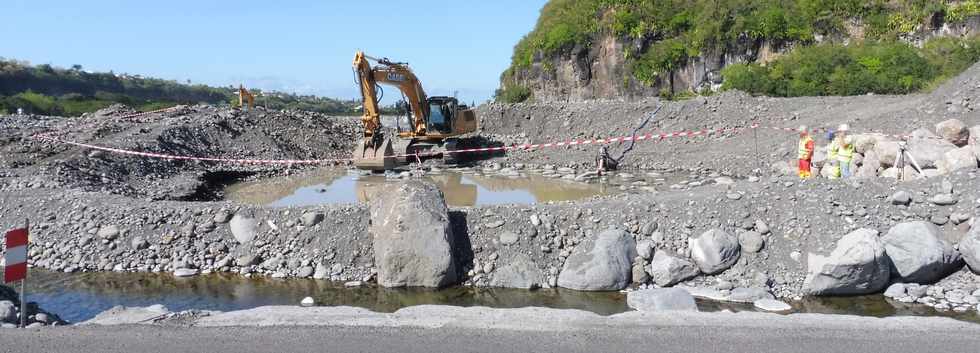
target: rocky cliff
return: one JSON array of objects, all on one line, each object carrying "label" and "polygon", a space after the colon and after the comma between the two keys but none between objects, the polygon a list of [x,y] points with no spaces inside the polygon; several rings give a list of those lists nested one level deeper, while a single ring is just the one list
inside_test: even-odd
[{"label": "rocky cliff", "polygon": [[[599,30],[590,34],[584,42],[567,45],[557,50],[531,50],[529,63],[517,64],[523,42],[516,47],[514,64],[501,76],[501,92],[515,87],[527,91],[527,95],[540,102],[569,101],[582,101],[596,99],[621,99],[630,100],[667,93],[718,91],[723,80],[721,70],[726,66],[737,63],[767,63],[798,46],[825,43],[837,43],[846,44],[868,38],[885,39],[879,29],[859,18],[843,20],[833,31],[815,32],[804,40],[768,39],[762,36],[745,33],[710,50],[691,50],[697,55],[687,55],[672,72],[657,73],[653,79],[641,80],[635,71],[635,60],[659,42],[669,38],[664,33],[654,33],[637,37],[630,34],[618,35],[612,30]],[[951,21],[940,11],[904,26],[899,26],[887,37],[904,41],[920,47],[929,39],[944,36],[967,37],[980,33],[980,16],[969,16]],[[596,15],[601,18],[615,17],[616,7]],[[551,1],[541,13],[546,16]],[[544,25],[540,21],[535,31]],[[605,23],[609,20],[600,19],[598,23]],[[536,34],[533,32],[521,42]]]}]

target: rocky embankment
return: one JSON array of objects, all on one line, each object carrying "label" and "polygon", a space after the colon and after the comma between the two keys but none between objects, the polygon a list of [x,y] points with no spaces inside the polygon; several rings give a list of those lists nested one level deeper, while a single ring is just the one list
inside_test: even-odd
[{"label": "rocky embankment", "polygon": [[[21,304],[18,293],[12,288],[4,285],[0,285],[0,328],[15,328],[21,323]],[[28,302],[26,306],[27,312],[27,316],[25,322],[29,328],[44,326],[50,326],[63,325],[68,324],[56,315],[42,310],[35,302]]]}]

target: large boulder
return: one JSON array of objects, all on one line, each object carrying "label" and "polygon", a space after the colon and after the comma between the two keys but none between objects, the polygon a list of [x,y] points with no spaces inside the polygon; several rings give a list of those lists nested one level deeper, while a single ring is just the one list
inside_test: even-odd
[{"label": "large boulder", "polygon": [[940,229],[932,223],[921,221],[915,221],[898,224],[891,228],[882,239],[886,252],[892,263],[892,274],[900,281],[904,283],[911,283],[927,284],[936,282],[963,266],[963,260],[960,254],[948,243],[944,240]]},{"label": "large boulder", "polygon": [[878,171],[881,167],[881,162],[876,152],[872,150],[865,153],[863,160],[861,164],[857,169],[854,177],[863,178],[873,178],[877,177]]},{"label": "large boulder", "polygon": [[499,287],[529,289],[540,288],[546,279],[543,273],[526,254],[518,253],[516,255],[499,268],[493,272],[492,278],[490,282],[490,287]]},{"label": "large boulder", "polygon": [[655,253],[651,262],[646,268],[646,271],[650,276],[653,282],[659,286],[666,287],[671,286],[697,276],[700,272],[699,268],[690,260],[681,258],[664,250],[660,250]]},{"label": "large boulder", "polygon": [[859,229],[846,235],[839,240],[835,249],[826,257],[811,253],[808,257],[808,263],[807,274],[804,280],[803,288],[806,293],[812,295],[849,295],[866,294],[878,292],[888,284],[890,269],[890,262],[876,230],[870,229]]},{"label": "large boulder", "polygon": [[378,271],[377,284],[386,287],[440,287],[453,284],[457,277],[456,265],[453,255],[453,235],[446,204],[442,193],[434,184],[415,181],[386,185],[371,204],[371,221],[370,232],[373,237],[375,262]]},{"label": "large boulder", "polygon": [[713,229],[703,233],[699,238],[689,238],[688,245],[691,251],[691,257],[699,267],[700,271],[706,274],[715,274],[723,271],[729,268],[736,263],[740,255],[740,247],[737,237],[729,233],[719,229]]},{"label": "large boulder", "polygon": [[878,158],[882,168],[886,168],[894,166],[896,162],[900,150],[898,141],[896,141],[880,135],[873,135],[877,140],[872,150]]},{"label": "large boulder", "polygon": [[959,250],[963,258],[971,270],[976,274],[980,274],[980,224],[974,224],[969,233],[959,242]]},{"label": "large boulder", "polygon": [[936,124],[936,133],[946,141],[958,146],[963,146],[967,144],[970,136],[970,131],[966,125],[962,121],[955,119],[950,119]]},{"label": "large boulder", "polygon": [[944,155],[944,159],[937,162],[937,168],[943,173],[948,173],[963,169],[976,169],[978,165],[978,161],[972,145],[959,148],[948,151]]},{"label": "large boulder", "polygon": [[566,261],[558,277],[557,284],[561,287],[571,289],[587,291],[608,291],[621,290],[630,284],[632,268],[631,263],[633,259],[637,257],[635,241],[632,236],[619,229],[610,229],[602,232],[596,236],[588,238],[583,242],[577,245]]},{"label": "large boulder", "polygon": [[672,311],[698,311],[694,298],[690,293],[683,289],[679,288],[658,288],[656,289],[648,289],[633,291],[627,294],[627,303],[629,307],[641,312]]},{"label": "large boulder", "polygon": [[933,138],[921,138],[917,139],[913,139],[907,144],[908,151],[921,168],[937,168],[940,162],[945,158],[945,154],[950,151],[956,149],[956,146],[944,140]]},{"label": "large boulder", "polygon": [[874,150],[877,143],[878,139],[875,135],[869,134],[855,134],[851,135],[854,141],[855,151],[862,154],[867,155],[870,151]]}]

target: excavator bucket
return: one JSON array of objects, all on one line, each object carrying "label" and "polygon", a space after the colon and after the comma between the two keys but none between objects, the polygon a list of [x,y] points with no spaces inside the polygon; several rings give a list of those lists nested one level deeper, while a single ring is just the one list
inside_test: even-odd
[{"label": "excavator bucket", "polygon": [[356,168],[365,170],[382,171],[392,169],[396,166],[396,158],[392,148],[392,144],[390,139],[385,138],[379,145],[375,146],[366,145],[363,143],[357,143],[353,155],[354,164]]}]

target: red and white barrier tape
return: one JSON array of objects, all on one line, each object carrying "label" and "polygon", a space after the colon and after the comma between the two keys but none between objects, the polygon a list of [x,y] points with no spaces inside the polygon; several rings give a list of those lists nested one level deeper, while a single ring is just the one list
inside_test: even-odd
[{"label": "red and white barrier tape", "polygon": [[[709,135],[714,133],[737,132],[748,128],[728,128],[726,129],[710,129],[656,134],[650,133],[642,135],[610,138],[601,138],[586,140],[571,140],[560,142],[536,144],[526,144],[454,150],[442,152],[429,152],[414,154],[406,154],[391,156],[395,158],[402,158],[418,156],[432,156],[444,153],[458,154],[466,153],[504,151],[517,150],[531,150],[543,148],[623,142],[662,139],[677,137],[691,137]],[[85,148],[120,154],[153,158],[239,164],[274,164],[279,165],[302,164],[336,164],[350,162],[354,159],[320,159],[298,160],[250,159],[206,157],[185,156],[129,150],[82,143],[55,137],[49,133],[34,135],[35,139],[50,141]]]},{"label": "red and white barrier tape", "polygon": [[730,132],[737,132],[751,128],[755,128],[758,126],[752,126],[747,128],[731,128],[709,129],[656,134],[650,133],[634,136],[628,136],[609,138],[600,138],[588,140],[571,140],[559,142],[536,144],[524,144],[504,146],[467,149],[425,154],[420,155],[428,155],[444,153],[456,153],[487,152],[517,150],[529,150],[545,148],[596,144],[607,144],[620,142],[639,141],[670,138],[677,137],[691,137]]},{"label": "red and white barrier tape", "polygon": [[273,164],[280,165],[303,164],[332,164],[348,162],[351,159],[325,159],[291,160],[259,159],[248,159],[228,158],[206,157],[184,156],[149,152],[136,151],[88,144],[62,139],[44,134],[40,134],[33,137],[37,139],[55,142],[96,150],[120,154],[161,159],[212,162],[238,164]]},{"label": "red and white barrier tape", "polygon": [[[423,156],[433,156],[447,153],[455,154],[523,150],[530,150],[570,146],[617,143],[633,141],[660,140],[669,138],[706,136],[711,134],[736,133],[751,129],[769,129],[778,131],[797,132],[799,129],[754,125],[747,127],[708,129],[667,133],[650,133],[634,136],[580,140],[572,140],[534,144],[521,144],[504,146],[464,149],[440,152],[423,152],[415,154],[404,154],[391,156],[395,158],[403,158]],[[50,141],[91,149],[127,155],[163,159],[196,161],[237,164],[266,164],[281,165],[304,164],[338,164],[352,162],[352,158],[336,159],[286,159],[282,160],[272,159],[250,159],[186,156],[128,150],[82,143],[51,136],[52,133],[34,135],[35,139]],[[177,106],[169,108],[148,112],[133,114],[121,117],[125,118],[163,112],[181,107]],[[895,135],[881,134],[901,139],[916,138],[909,135]],[[826,132],[830,129],[814,129],[813,132]]]}]

